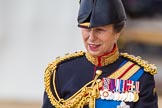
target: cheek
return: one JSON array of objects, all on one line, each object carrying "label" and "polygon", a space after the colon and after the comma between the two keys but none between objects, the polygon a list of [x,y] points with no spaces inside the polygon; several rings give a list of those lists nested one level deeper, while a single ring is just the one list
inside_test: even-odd
[{"label": "cheek", "polygon": [[112,43],[113,42],[116,42],[118,40],[119,36],[118,34],[113,34],[111,38]]},{"label": "cheek", "polygon": [[116,43],[116,37],[113,35],[110,36],[102,39],[102,40],[105,44],[106,47],[109,47],[115,44],[113,43]]},{"label": "cheek", "polygon": [[87,43],[88,37],[86,33],[82,32],[82,37],[85,48],[87,49],[88,45]]},{"label": "cheek", "polygon": [[87,33],[83,31],[82,32],[82,37],[85,42],[88,38],[88,33]]}]

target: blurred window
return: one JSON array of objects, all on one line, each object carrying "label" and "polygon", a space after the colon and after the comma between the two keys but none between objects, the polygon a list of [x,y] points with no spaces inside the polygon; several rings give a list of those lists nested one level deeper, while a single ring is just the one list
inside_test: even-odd
[{"label": "blurred window", "polygon": [[162,16],[162,0],[122,0],[124,6],[126,11],[127,15],[132,18],[147,17],[153,17],[157,16],[157,14],[161,16]]}]

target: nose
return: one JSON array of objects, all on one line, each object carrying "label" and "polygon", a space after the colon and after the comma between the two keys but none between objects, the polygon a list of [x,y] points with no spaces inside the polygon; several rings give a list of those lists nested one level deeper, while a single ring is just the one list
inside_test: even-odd
[{"label": "nose", "polygon": [[92,29],[89,34],[89,40],[92,41],[96,40],[96,34],[94,30]]}]

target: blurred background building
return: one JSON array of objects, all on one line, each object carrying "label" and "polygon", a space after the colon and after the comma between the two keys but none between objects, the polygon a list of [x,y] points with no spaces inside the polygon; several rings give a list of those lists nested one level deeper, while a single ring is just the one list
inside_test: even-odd
[{"label": "blurred background building", "polygon": [[[62,56],[66,53],[71,53],[77,51],[84,50],[80,30],[77,26],[77,16],[79,4],[79,0],[10,0],[0,0],[0,108],[40,108],[42,101],[44,88],[44,84],[43,80],[45,67],[58,56]],[[128,19],[126,27],[119,41],[120,50],[135,54],[136,55],[140,55],[152,63],[155,63],[158,67],[159,74],[154,76],[157,83],[157,91],[160,96],[162,89],[158,86],[162,84],[162,73],[159,71],[162,71],[162,0],[123,0],[126,11],[128,15]]]}]

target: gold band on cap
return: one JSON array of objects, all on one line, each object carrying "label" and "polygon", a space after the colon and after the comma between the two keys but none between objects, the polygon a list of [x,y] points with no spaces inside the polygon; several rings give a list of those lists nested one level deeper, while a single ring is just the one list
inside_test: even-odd
[{"label": "gold band on cap", "polygon": [[90,23],[88,22],[84,22],[86,23],[82,23],[78,25],[80,26],[83,27],[81,26],[85,27],[89,27],[90,25]]}]

